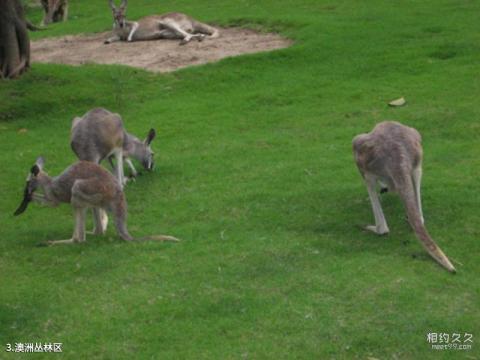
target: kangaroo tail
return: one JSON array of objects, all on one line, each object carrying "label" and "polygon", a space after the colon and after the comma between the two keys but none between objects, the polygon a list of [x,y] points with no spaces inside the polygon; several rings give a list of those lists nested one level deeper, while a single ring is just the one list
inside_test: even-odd
[{"label": "kangaroo tail", "polygon": [[25,23],[28,30],[33,31],[41,31],[46,30],[45,28],[41,28],[34,25],[31,22],[27,20],[26,19]]},{"label": "kangaroo tail", "polygon": [[196,22],[195,25],[195,31],[203,34],[207,34],[209,38],[218,38],[220,35],[220,33],[218,29],[207,24],[199,22]]},{"label": "kangaroo tail", "polygon": [[178,242],[181,240],[179,239],[169,235],[152,235],[133,239],[136,241],[149,241],[151,240],[156,241],[169,241]]},{"label": "kangaroo tail", "polygon": [[115,224],[117,231],[119,235],[123,240],[130,241],[147,241],[151,240],[156,241],[172,241],[176,242],[181,241],[173,236],[167,235],[156,235],[146,236],[138,238],[134,238],[129,234],[126,223],[127,213],[127,204],[123,192],[120,191],[119,195],[112,205],[112,210],[115,220]]},{"label": "kangaroo tail", "polygon": [[416,202],[413,184],[412,180],[410,176],[405,176],[401,184],[396,185],[400,196],[404,203],[409,222],[417,237],[420,241],[422,245],[432,258],[436,261],[443,267],[454,274],[456,270],[447,257],[430,236],[427,230],[421,220],[421,216],[418,208]]},{"label": "kangaroo tail", "polygon": [[132,241],[135,239],[129,234],[126,223],[127,217],[127,206],[124,195],[122,191],[121,192],[112,205],[112,210],[115,220],[115,226],[117,230],[119,236],[124,240],[128,241]]}]

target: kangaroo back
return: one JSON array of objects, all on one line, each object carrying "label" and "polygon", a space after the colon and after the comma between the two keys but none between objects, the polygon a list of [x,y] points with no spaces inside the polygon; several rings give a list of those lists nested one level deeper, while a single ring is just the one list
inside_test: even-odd
[{"label": "kangaroo back", "polygon": [[97,108],[88,112],[81,118],[75,118],[72,123],[71,136],[71,145],[72,149],[80,160],[85,160],[98,163],[113,152],[113,150],[122,148],[124,139],[124,130],[122,120],[120,116],[102,108]]}]

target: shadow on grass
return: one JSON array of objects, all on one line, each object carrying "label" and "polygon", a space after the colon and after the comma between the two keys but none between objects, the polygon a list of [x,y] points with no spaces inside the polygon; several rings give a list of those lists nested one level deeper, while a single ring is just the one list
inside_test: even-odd
[{"label": "shadow on grass", "polygon": [[[397,196],[390,194],[383,195],[381,200],[384,212],[391,231],[389,235],[379,236],[363,228],[374,223],[370,202],[367,195],[356,192],[341,191],[341,193],[309,192],[287,196],[282,199],[275,195],[251,196],[243,202],[258,203],[248,216],[258,219],[262,218],[264,209],[275,209],[276,217],[270,221],[256,222],[257,230],[263,229],[266,233],[287,232],[301,241],[303,239],[312,247],[326,255],[343,256],[353,256],[358,253],[370,253],[380,255],[387,255],[393,252],[405,251],[413,244],[417,247],[415,236],[406,219],[404,208]],[[421,251],[415,250],[415,257],[422,260]]]}]

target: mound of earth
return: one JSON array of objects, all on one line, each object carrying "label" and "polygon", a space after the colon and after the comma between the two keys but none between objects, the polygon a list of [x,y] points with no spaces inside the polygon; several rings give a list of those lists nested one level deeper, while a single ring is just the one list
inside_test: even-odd
[{"label": "mound of earth", "polygon": [[106,45],[102,42],[112,34],[109,32],[87,35],[68,36],[42,39],[31,43],[32,62],[54,63],[80,65],[89,63],[108,64],[119,64],[142,68],[155,72],[168,72],[184,67],[218,61],[223,58],[249,53],[253,53],[288,47],[293,42],[276,34],[266,33],[259,33],[252,30],[237,28],[220,29],[220,37],[215,39],[206,39],[200,42],[194,40],[182,47],[179,40],[160,40],[136,42],[118,42]]}]

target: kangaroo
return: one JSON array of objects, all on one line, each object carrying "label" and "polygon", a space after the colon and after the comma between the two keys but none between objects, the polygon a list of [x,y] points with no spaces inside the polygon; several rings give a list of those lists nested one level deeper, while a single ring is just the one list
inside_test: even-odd
[{"label": "kangaroo", "polygon": [[420,189],[422,173],[422,166],[423,152],[421,144],[421,136],[416,129],[408,127],[393,121],[385,121],[376,125],[370,133],[357,135],[353,140],[353,151],[356,164],[365,182],[371,203],[376,224],[365,228],[379,235],[387,234],[389,230],[381,206],[376,188],[377,181],[383,192],[387,190],[396,191],[404,204],[409,222],[419,240],[428,253],[442,266],[452,273],[457,271],[446,256],[433,240],[425,228],[421,203]]},{"label": "kangaroo", "polygon": [[136,21],[126,21],[126,15],[127,0],[122,0],[121,4],[118,8],[114,5],[113,0],[109,0],[109,4],[112,10],[114,22],[113,27],[113,36],[104,41],[105,45],[118,41],[139,41],[161,39],[181,39],[180,45],[184,45],[194,39],[201,41],[206,37],[215,38],[219,37],[219,32],[216,28],[200,22],[182,13],[169,13],[161,15],[152,15],[144,17]]},{"label": "kangaroo", "polygon": [[145,140],[141,141],[136,137],[130,134],[124,129],[122,120],[119,114],[113,113],[103,108],[95,108],[86,113],[83,117],[77,117],[73,119],[71,131],[71,148],[80,160],[92,161],[98,164],[107,157],[113,168],[112,158],[116,158],[116,164],[115,168],[117,178],[122,187],[127,183],[124,175],[123,164],[124,158],[131,171],[131,176],[135,178],[138,174],[130,158],[132,157],[138,160],[148,172],[154,169],[154,153],[151,148],[151,143],[156,135],[155,129],[150,129]]},{"label": "kangaroo", "polygon": [[41,0],[41,4],[44,10],[44,16],[41,25],[44,26],[52,22],[66,21],[68,17],[68,0]]},{"label": "kangaroo", "polygon": [[[128,241],[154,240],[163,241],[179,241],[175,237],[167,235],[156,235],[139,238],[134,238],[129,234],[126,223],[127,215],[127,205],[124,194],[120,185],[113,175],[102,167],[92,162],[80,161],[73,164],[66,169],[58,177],[51,177],[43,171],[44,159],[40,156],[31,169],[26,182],[23,201],[13,215],[17,216],[24,212],[31,200],[50,206],[56,206],[62,203],[70,203],[73,208],[75,222],[74,231],[71,239],[46,241],[48,245],[80,243],[86,241],[85,222],[87,208],[99,209],[100,216],[95,218],[96,227],[102,230],[102,235],[106,231],[108,220],[106,209],[114,214],[116,230],[121,239]],[[42,193],[36,193],[38,189]]]}]

